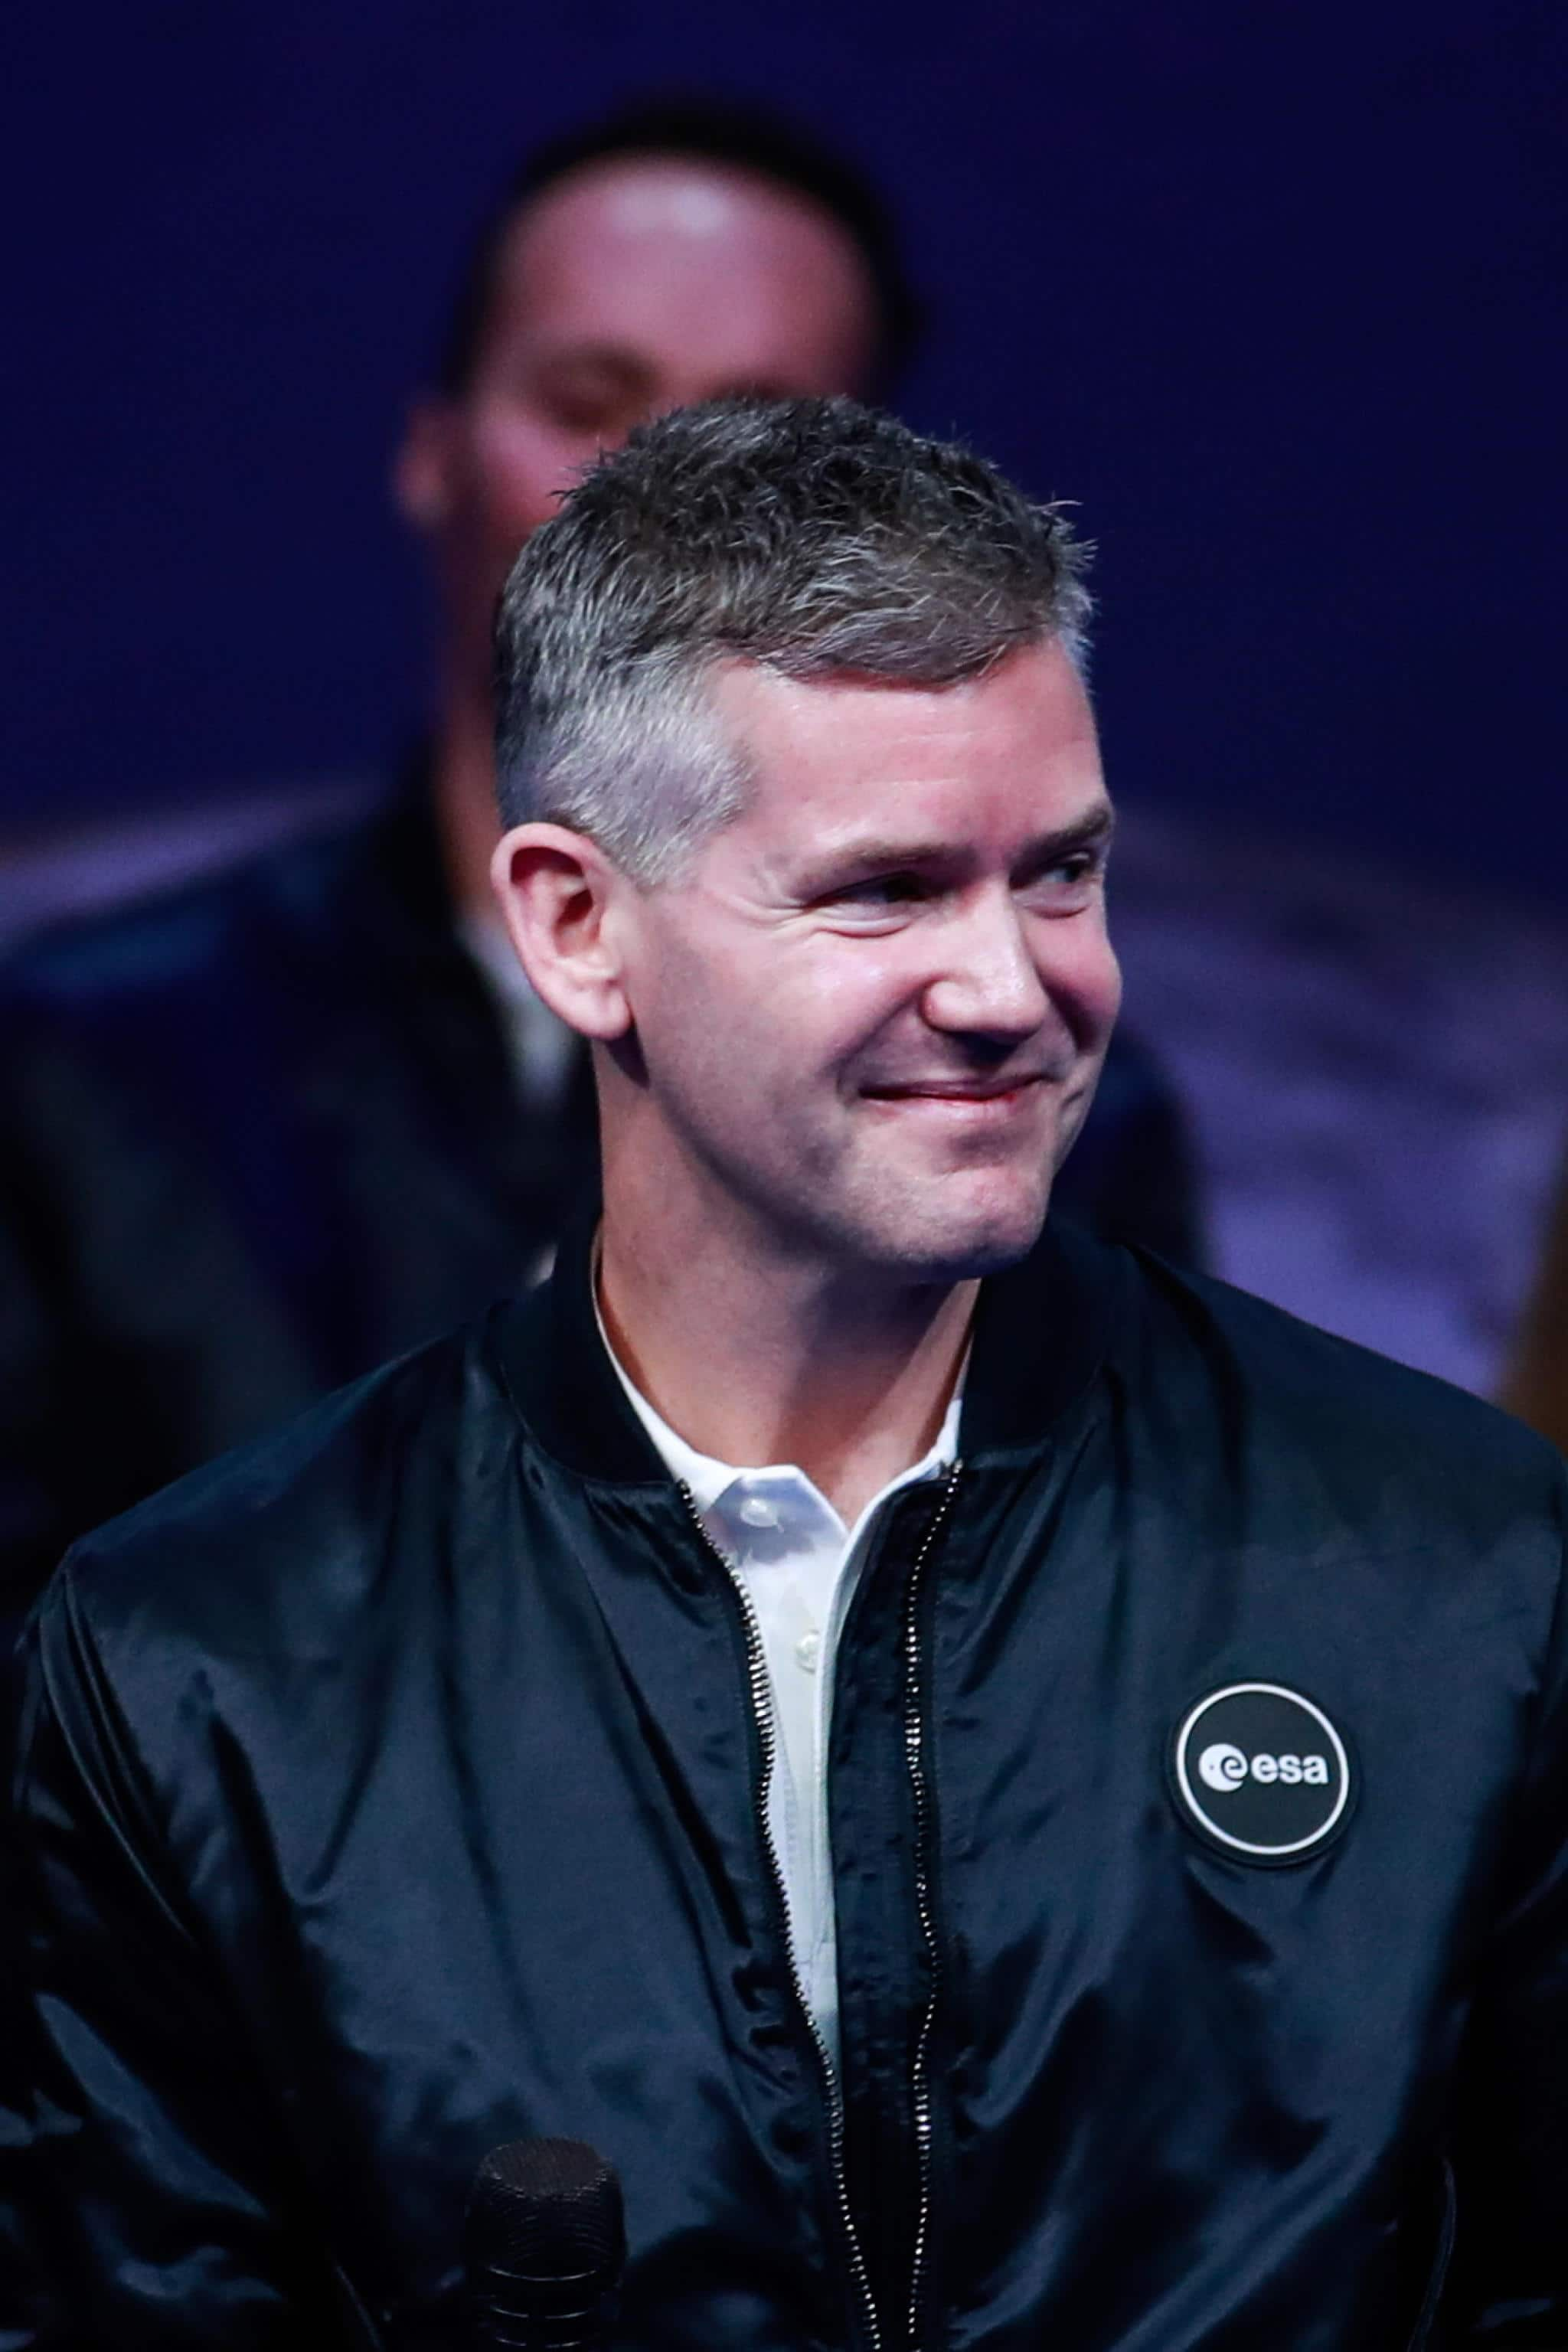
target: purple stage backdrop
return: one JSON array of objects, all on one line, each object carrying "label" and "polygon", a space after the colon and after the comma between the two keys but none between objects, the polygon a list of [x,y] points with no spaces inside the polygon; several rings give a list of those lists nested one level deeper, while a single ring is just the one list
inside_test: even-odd
[{"label": "purple stage backdrop", "polygon": [[48,12],[9,22],[16,195],[7,452],[14,473],[0,819],[8,831],[248,793],[374,765],[417,725],[424,693],[419,567],[387,511],[384,477],[402,404],[431,347],[458,244],[521,146],[649,86],[698,85],[777,100],[861,152],[895,196],[934,317],[905,405],[918,423],[968,435],[1039,489],[1073,495],[1103,550],[1099,684],[1114,781],[1130,803],[1325,839],[1568,898],[1563,756],[1564,55],[1563,0],[1384,0],[1381,5],[1089,0],[932,8],[900,0],[545,7],[518,0],[134,0]]}]

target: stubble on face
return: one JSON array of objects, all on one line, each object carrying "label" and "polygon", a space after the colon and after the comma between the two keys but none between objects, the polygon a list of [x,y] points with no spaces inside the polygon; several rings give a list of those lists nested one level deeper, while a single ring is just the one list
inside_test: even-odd
[{"label": "stubble on face", "polygon": [[1104,927],[1103,864],[1110,817],[1082,682],[1058,646],[1021,652],[974,683],[934,691],[860,682],[804,683],[737,664],[715,679],[715,699],[757,779],[750,805],[706,845],[681,883],[643,894],[629,985],[643,1076],[639,1097],[623,1106],[649,1172],[644,1213],[700,1227],[726,1222],[752,1250],[844,1275],[921,1284],[957,1282],[1015,1260],[1038,1237],[1054,1174],[1087,1114],[1116,1009],[1119,981]]}]

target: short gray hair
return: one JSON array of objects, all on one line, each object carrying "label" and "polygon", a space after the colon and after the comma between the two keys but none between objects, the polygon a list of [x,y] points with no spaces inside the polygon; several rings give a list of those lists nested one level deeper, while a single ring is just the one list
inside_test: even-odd
[{"label": "short gray hair", "polygon": [[958,446],[926,438],[849,399],[724,400],[667,414],[596,462],[521,552],[502,597],[497,622],[498,778],[504,821],[550,820],[586,835],[642,885],[673,879],[696,846],[743,807],[750,778],[704,690],[709,672],[723,660],[749,660],[798,679],[852,676],[937,688],[980,676],[1015,648],[1056,638],[1079,659],[1090,603],[1082,582],[1088,554],[1056,505],[1032,502],[986,462]]}]

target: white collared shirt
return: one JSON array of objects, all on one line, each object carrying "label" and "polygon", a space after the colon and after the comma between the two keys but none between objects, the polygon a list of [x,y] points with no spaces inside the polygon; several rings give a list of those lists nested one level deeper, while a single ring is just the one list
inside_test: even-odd
[{"label": "white collared shirt", "polygon": [[696,1452],[667,1423],[632,1382],[612,1349],[600,1319],[601,1335],[628,1399],[673,1478],[689,1487],[702,1523],[754,1611],[767,1665],[778,1747],[768,1801],[769,1826],[784,1879],[795,1968],[809,2007],[836,2061],[838,2050],[834,1900],[827,1824],[826,1768],[837,1648],[876,1517],[889,1498],[912,1484],[940,1477],[957,1456],[962,1375],[935,1444],[921,1461],[888,1483],[860,1513],[852,1529],[806,1475],[794,1465],[742,1469]]}]

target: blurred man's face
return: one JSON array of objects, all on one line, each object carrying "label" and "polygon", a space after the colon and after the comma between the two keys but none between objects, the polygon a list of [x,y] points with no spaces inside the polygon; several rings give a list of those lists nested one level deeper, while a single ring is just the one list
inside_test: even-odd
[{"label": "blurred man's face", "polygon": [[1120,979],[1106,931],[1103,879],[1110,822],[1091,713],[1079,674],[1058,645],[1016,652],[980,680],[935,691],[862,682],[805,683],[736,663],[716,683],[717,704],[755,780],[746,808],[709,840],[679,882],[619,894],[626,1003],[640,1053],[643,1130],[657,1127],[665,1197],[689,1220],[743,1217],[762,1248],[847,1275],[875,1273],[913,1282],[964,1279],[1011,1261],[1033,1245],[1046,1213],[1052,1177],[1087,1114],[1118,1006]]},{"label": "blurred man's face", "polygon": [[873,361],[877,310],[868,270],[852,241],[829,215],[761,176],[677,158],[626,159],[585,166],[546,192],[518,217],[500,252],[487,326],[468,389],[456,400],[428,404],[414,418],[397,471],[401,504],[436,541],[457,653],[488,678],[493,606],[521,546],[598,450],[617,445],[637,422],[676,406],[736,393],[812,395],[864,390]]}]

